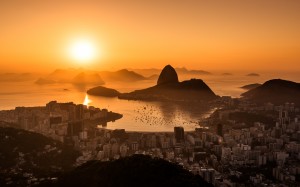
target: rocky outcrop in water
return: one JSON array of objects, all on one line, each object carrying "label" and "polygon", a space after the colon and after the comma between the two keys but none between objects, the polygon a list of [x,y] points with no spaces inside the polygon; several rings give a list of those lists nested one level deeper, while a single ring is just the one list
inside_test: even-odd
[{"label": "rocky outcrop in water", "polygon": [[119,97],[120,99],[137,100],[158,100],[179,101],[209,101],[219,98],[215,94],[206,84],[203,80],[199,79],[194,79],[188,80],[181,82],[178,81],[178,77],[175,70],[171,65],[167,65],[162,71],[159,77],[156,85],[152,87],[140,90],[138,90],[128,93],[121,94]]}]

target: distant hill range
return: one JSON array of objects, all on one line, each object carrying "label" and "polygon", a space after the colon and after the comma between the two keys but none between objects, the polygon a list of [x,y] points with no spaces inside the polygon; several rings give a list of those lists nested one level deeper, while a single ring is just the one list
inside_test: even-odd
[{"label": "distant hill range", "polygon": [[[147,80],[152,80],[157,79],[159,74],[161,70],[152,68],[154,69],[123,69],[116,71],[95,71],[80,69],[58,69],[54,71],[47,76],[41,77],[34,82],[41,85],[44,84],[62,83],[85,84],[95,84],[102,85],[108,82],[126,82],[124,83],[133,82]],[[211,73],[206,71],[200,70],[189,70],[185,68],[176,68],[176,71],[180,74],[203,75],[210,75]],[[8,77],[4,80],[12,78]],[[1,73],[0,75],[0,82],[1,80]]]},{"label": "distant hill range", "polygon": [[126,82],[139,81],[146,80],[147,78],[135,72],[124,69],[117,71],[112,72],[110,71],[92,71],[80,69],[58,69],[43,78],[40,78],[34,83],[41,84],[66,83],[81,84],[95,84],[102,85],[106,83],[104,82]]},{"label": "distant hill range", "polygon": [[[209,71],[199,70],[190,70],[184,67],[180,68],[174,68],[178,74],[182,74],[199,75],[210,75],[213,73],[207,72]],[[149,69],[129,69],[131,70],[145,76],[146,77],[151,77],[157,75],[159,75],[161,71],[161,69],[151,68]]]},{"label": "distant hill range", "polygon": [[282,104],[286,102],[292,102],[299,106],[300,104],[300,84],[298,83],[286,80],[277,79],[273,79],[266,82],[262,85],[248,91],[242,94],[243,97],[253,101],[257,103],[265,103],[270,102],[276,104]]},{"label": "distant hill range", "polygon": [[262,85],[263,84],[255,83],[254,84],[250,84],[240,87],[241,88],[245,90],[250,90],[258,87]]},{"label": "distant hill range", "polygon": [[155,187],[153,186],[162,187],[212,187],[213,185],[206,182],[198,175],[194,175],[177,164],[171,163],[162,159],[154,158],[153,160],[150,156],[140,155],[134,155],[134,156],[122,158],[118,160],[106,162],[96,161],[90,161],[84,164],[72,171],[67,173],[60,178],[55,186],[64,187],[81,187],[83,186],[94,187]]},{"label": "distant hill range", "polygon": [[82,72],[83,73],[80,73],[74,77],[71,81],[71,83],[76,84],[96,84],[100,85],[104,84],[104,82],[98,73],[90,73],[90,74]]},{"label": "distant hill range", "polygon": [[199,75],[209,75],[213,74],[207,71],[201,70],[189,70],[183,67],[184,68],[175,68],[176,72],[180,74],[184,74]]},{"label": "distant hill range", "polygon": [[126,69],[121,69],[123,70],[115,71],[116,72],[102,71],[98,73],[103,77],[103,79],[106,81],[115,81],[122,82],[133,81],[137,81],[146,80],[147,78],[133,71],[130,71]]},{"label": "distant hill range", "polygon": [[40,78],[34,82],[37,84],[41,84],[40,85],[46,84],[63,83],[82,84],[94,84],[103,85],[104,83],[103,79],[101,77],[98,73],[90,71],[86,71],[88,72],[72,69],[66,70],[58,69],[53,72],[46,77],[44,78]]},{"label": "distant hill range", "polygon": [[193,79],[181,82],[179,82],[176,70],[172,66],[168,65],[164,67],[164,68],[160,74],[156,85],[152,87],[140,90],[137,90],[130,93],[124,93],[119,96],[120,99],[139,100],[156,100],[189,101],[209,101],[218,98],[210,88],[200,79]]}]

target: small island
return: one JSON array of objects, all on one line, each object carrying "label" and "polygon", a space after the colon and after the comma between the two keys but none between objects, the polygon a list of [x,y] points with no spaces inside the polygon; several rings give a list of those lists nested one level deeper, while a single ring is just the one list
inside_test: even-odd
[{"label": "small island", "polygon": [[120,91],[119,93],[118,91],[114,89],[108,88],[102,86],[98,86],[93,88],[92,88],[87,91],[88,94],[91,95],[99,96],[108,97],[118,97],[120,95]]},{"label": "small island", "polygon": [[256,77],[261,76],[259,74],[255,73],[249,73],[251,74],[247,74],[246,76],[251,77]]}]

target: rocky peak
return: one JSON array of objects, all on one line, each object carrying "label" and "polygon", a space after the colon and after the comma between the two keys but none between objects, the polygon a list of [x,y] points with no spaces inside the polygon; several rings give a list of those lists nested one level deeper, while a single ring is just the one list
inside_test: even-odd
[{"label": "rocky peak", "polygon": [[157,83],[157,85],[165,84],[170,83],[176,83],[180,82],[178,80],[178,76],[175,70],[171,65],[166,65],[168,66],[165,66],[159,76]]}]

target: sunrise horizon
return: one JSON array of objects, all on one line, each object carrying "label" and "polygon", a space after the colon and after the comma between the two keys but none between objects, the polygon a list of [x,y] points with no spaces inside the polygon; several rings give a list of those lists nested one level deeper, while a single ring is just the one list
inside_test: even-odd
[{"label": "sunrise horizon", "polygon": [[[52,2],[32,2],[24,3],[19,0],[14,1],[1,1],[2,28],[0,32],[0,38],[2,42],[0,53],[1,61],[1,71],[29,71],[33,65],[37,71],[44,71],[54,67],[59,68],[83,67],[106,70],[128,68],[161,68],[166,64],[172,64],[175,68],[185,66],[191,69],[201,69],[210,71],[223,69],[240,71],[245,69],[253,71],[261,70],[274,71],[280,70],[289,72],[300,68],[300,56],[298,52],[300,48],[300,39],[298,34],[300,30],[300,25],[297,18],[300,14],[297,10],[300,6],[299,2],[265,1],[244,2],[234,1],[228,3],[216,2],[198,2],[192,1],[185,3],[167,1],[163,2],[154,1],[150,3],[142,2],[137,3],[129,2],[122,2],[88,1],[83,4],[79,2],[68,3],[68,1]],[[85,49],[85,54],[77,54],[80,49]],[[69,56],[72,48],[74,56]],[[77,46],[80,41],[82,46]]]}]

